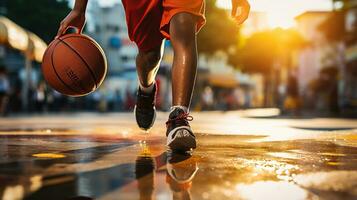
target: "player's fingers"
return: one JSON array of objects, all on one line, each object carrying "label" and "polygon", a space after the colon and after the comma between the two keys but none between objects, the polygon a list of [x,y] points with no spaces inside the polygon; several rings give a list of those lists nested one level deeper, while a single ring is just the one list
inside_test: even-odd
[{"label": "player's fingers", "polygon": [[61,22],[61,23],[56,36],[55,38],[57,38],[61,36],[64,32],[67,26],[64,22]]},{"label": "player's fingers", "polygon": [[232,8],[231,15],[234,19],[237,15],[237,9],[239,6],[238,4],[238,0],[234,0],[230,1],[232,2]]},{"label": "player's fingers", "polygon": [[233,18],[236,17],[237,13],[237,6],[232,3],[233,5],[232,6],[231,15]]},{"label": "player's fingers", "polygon": [[86,20],[84,19],[85,20],[81,21],[77,27],[78,31],[78,33],[81,33],[83,31]]},{"label": "player's fingers", "polygon": [[56,39],[61,36],[63,31],[63,27],[61,25],[58,31],[56,37],[55,35],[55,39]]},{"label": "player's fingers", "polygon": [[242,8],[243,7],[237,7],[235,8],[235,12],[233,16],[235,18],[236,18],[241,16],[243,11]]},{"label": "player's fingers", "polygon": [[248,10],[244,10],[244,8],[239,16],[238,14],[235,18],[235,20],[239,25],[241,24],[247,19],[249,15],[249,11]]},{"label": "player's fingers", "polygon": [[239,25],[243,24],[247,18],[248,17],[244,17],[243,16],[239,17],[236,21]]}]

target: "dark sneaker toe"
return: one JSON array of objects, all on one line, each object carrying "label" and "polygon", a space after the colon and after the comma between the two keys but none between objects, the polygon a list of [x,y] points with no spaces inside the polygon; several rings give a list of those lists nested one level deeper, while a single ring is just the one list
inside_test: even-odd
[{"label": "dark sneaker toe", "polygon": [[150,129],[153,125],[156,117],[156,113],[154,108],[152,111],[141,111],[137,108],[135,108],[135,115],[136,121],[139,127],[140,128],[146,130]]},{"label": "dark sneaker toe", "polygon": [[140,86],[137,92],[137,96],[135,109],[134,110],[136,121],[139,127],[140,128],[146,130],[150,129],[153,125],[155,120],[156,114],[155,104],[156,90],[156,83],[153,90],[151,94],[146,94],[141,91]]}]

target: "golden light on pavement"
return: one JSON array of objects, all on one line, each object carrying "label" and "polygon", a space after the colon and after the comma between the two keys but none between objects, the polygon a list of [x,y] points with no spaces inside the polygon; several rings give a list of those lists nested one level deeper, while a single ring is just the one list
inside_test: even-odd
[{"label": "golden light on pavement", "polygon": [[281,182],[267,181],[260,181],[250,184],[240,184],[236,185],[236,189],[239,195],[243,199],[248,199],[252,200],[261,199],[284,199],[297,200],[306,199],[310,196],[307,191],[298,186],[293,184],[294,183],[279,181]]},{"label": "golden light on pavement", "polygon": [[291,181],[297,172],[300,170],[298,166],[274,160],[264,160],[266,159],[258,160],[253,160],[238,158],[237,160],[242,163],[242,166],[251,169],[252,174],[257,177],[274,177],[280,180],[287,181]]},{"label": "golden light on pavement", "polygon": [[42,187],[42,176],[38,175],[36,175],[30,178],[30,191],[34,192],[35,191],[36,191]]},{"label": "golden light on pavement", "polygon": [[298,175],[294,177],[294,182],[300,185],[305,188],[309,188],[313,190],[320,191],[332,191],[339,192],[352,195],[353,196],[357,195],[357,170],[346,170],[340,171],[334,170],[336,171],[322,172],[312,172]]},{"label": "golden light on pavement", "polygon": [[15,185],[17,186],[10,186],[6,187],[4,191],[3,190],[3,195],[1,196],[3,200],[8,200],[19,199],[23,199],[25,191],[24,192],[24,187],[20,185]]},{"label": "golden light on pavement", "polygon": [[34,154],[31,156],[39,158],[44,158],[57,159],[66,157],[65,155],[56,153],[37,153],[39,154]]}]

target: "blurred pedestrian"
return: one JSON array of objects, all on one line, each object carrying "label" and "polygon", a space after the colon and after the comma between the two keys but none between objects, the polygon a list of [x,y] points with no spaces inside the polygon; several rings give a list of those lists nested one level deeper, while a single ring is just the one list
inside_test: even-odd
[{"label": "blurred pedestrian", "polygon": [[115,98],[115,91],[114,91],[111,89],[107,89],[107,91],[105,95],[107,103],[107,109],[108,111],[112,111],[114,110]]},{"label": "blurred pedestrian", "polygon": [[0,112],[1,116],[4,116],[6,114],[7,110],[8,100],[9,97],[8,97],[10,89],[10,86],[6,70],[5,66],[0,66]]},{"label": "blurred pedestrian", "polygon": [[236,107],[236,99],[234,95],[232,90],[228,90],[230,91],[227,91],[225,98],[225,99],[227,106],[227,110],[234,110]]},{"label": "blurred pedestrian", "polygon": [[212,110],[214,101],[213,96],[213,92],[211,87],[207,86],[204,89],[204,90],[201,96],[202,108],[202,110]]},{"label": "blurred pedestrian", "polygon": [[298,115],[299,113],[300,103],[299,99],[298,86],[297,78],[296,77],[294,73],[290,74],[288,78],[287,91],[286,90],[287,97],[285,98],[284,105],[284,109],[286,112],[290,112],[291,114]]},{"label": "blurred pedestrian", "polygon": [[121,111],[123,108],[123,101],[121,93],[122,92],[118,89],[115,90],[114,109],[116,111]]},{"label": "blurred pedestrian", "polygon": [[97,106],[98,111],[102,112],[106,112],[108,109],[108,102],[106,96],[105,91],[100,91],[100,95],[101,93],[100,97],[98,107]]},{"label": "blurred pedestrian", "polygon": [[125,110],[130,110],[134,108],[135,104],[135,99],[133,94],[132,93],[131,91],[130,93],[129,87],[126,91],[125,102]]},{"label": "blurred pedestrian", "polygon": [[46,93],[45,88],[46,90],[45,83],[43,82],[41,82],[38,86],[35,92],[35,100],[36,110],[37,112],[41,112],[45,111],[46,97]]}]

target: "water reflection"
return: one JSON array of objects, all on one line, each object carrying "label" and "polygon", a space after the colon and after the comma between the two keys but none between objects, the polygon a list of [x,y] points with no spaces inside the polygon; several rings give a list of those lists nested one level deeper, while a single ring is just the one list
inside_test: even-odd
[{"label": "water reflection", "polygon": [[192,181],[196,174],[198,170],[197,162],[196,162],[195,158],[190,155],[174,154],[170,154],[168,157],[166,182],[168,183],[172,191],[174,200],[188,200],[192,199],[191,197],[190,190],[192,186]]},{"label": "water reflection", "polygon": [[83,196],[75,196],[77,197],[73,197],[66,200],[94,200],[94,199],[89,197]]},{"label": "water reflection", "polygon": [[138,182],[138,187],[140,196],[140,200],[149,200],[153,199],[154,185],[154,184],[155,163],[147,145],[144,145],[140,154],[137,158],[136,160],[135,167],[135,176]]},{"label": "water reflection", "polygon": [[[138,182],[137,186],[139,191],[140,200],[149,200],[154,199],[155,179],[156,173],[159,172],[161,167],[166,164],[166,182],[171,190],[172,192],[172,199],[177,200],[188,200],[192,199],[191,197],[190,190],[192,186],[192,181],[196,174],[198,170],[197,162],[195,158],[188,154],[179,154],[170,152],[166,152],[156,157],[152,156],[149,146],[146,144],[141,144],[141,151],[136,160],[135,169],[135,175]],[[166,160],[163,162],[161,161]]]}]

